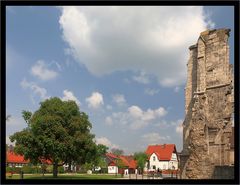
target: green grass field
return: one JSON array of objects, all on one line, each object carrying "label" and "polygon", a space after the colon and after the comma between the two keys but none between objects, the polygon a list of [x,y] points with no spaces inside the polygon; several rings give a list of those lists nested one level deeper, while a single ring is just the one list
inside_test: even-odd
[{"label": "green grass field", "polygon": [[[53,178],[53,175],[51,174],[45,174],[43,177],[42,174],[24,174],[24,179],[111,179],[121,178],[121,175],[117,175],[103,174],[90,174],[92,175],[84,174],[58,174],[58,176],[57,178]],[[7,179],[20,179],[20,175],[18,174],[13,174],[13,176],[11,177],[7,177]]]}]

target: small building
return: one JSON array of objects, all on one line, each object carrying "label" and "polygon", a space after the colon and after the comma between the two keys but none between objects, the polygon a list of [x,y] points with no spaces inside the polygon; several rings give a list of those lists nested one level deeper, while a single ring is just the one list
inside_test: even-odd
[{"label": "small building", "polygon": [[[110,174],[114,174],[118,173],[119,174],[123,174],[128,175],[126,174],[131,174],[135,173],[135,169],[137,168],[137,164],[133,157],[134,156],[122,156],[124,155],[118,156],[111,153],[107,153],[106,156],[106,161],[108,165],[108,173]],[[121,168],[118,167],[117,162],[117,161],[121,161]]]},{"label": "small building", "polygon": [[110,174],[114,174],[118,173],[118,167],[116,165],[116,161],[118,158],[117,156],[111,153],[107,153],[106,156],[106,161],[108,165],[108,173]]},{"label": "small building", "polygon": [[6,160],[7,158],[6,162],[6,166],[13,167],[23,167],[23,166],[28,164],[29,162],[29,160],[25,160],[24,157],[25,156],[18,155],[16,154],[12,151],[7,151]]},{"label": "small building", "polygon": [[144,171],[149,171],[166,170],[170,170],[168,169],[174,170],[178,170],[179,163],[179,159],[177,153],[177,152],[175,144],[164,144],[162,145],[149,145],[146,151],[146,153],[148,156],[148,161],[146,164]]},{"label": "small building", "polygon": [[[29,165],[30,163],[30,161],[29,160],[25,160],[23,155],[19,155],[15,153],[14,152],[13,150],[9,150],[8,152],[7,150],[6,161],[6,166],[11,167],[22,167],[26,165]],[[51,165],[52,164],[51,161],[43,159],[41,159],[41,164]]]}]

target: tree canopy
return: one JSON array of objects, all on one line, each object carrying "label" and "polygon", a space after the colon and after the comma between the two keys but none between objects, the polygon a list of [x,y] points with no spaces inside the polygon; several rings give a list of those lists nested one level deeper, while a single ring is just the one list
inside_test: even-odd
[{"label": "tree canopy", "polygon": [[96,155],[97,146],[93,140],[95,136],[90,131],[92,127],[87,115],[79,110],[79,108],[74,101],[63,101],[59,98],[55,97],[46,100],[40,103],[40,108],[36,112],[32,113],[28,111],[22,111],[23,117],[28,125],[28,127],[19,132],[17,132],[10,137],[11,142],[16,141],[15,148],[15,152],[19,154],[24,155],[25,159],[29,159],[33,163],[40,163],[44,160],[48,160],[52,162],[53,166],[53,176],[57,177],[57,167],[66,163],[71,164],[73,161],[79,164],[91,161]]},{"label": "tree canopy", "polygon": [[116,148],[112,148],[111,151],[112,153],[118,156],[125,154],[124,153],[124,151],[120,149]]},{"label": "tree canopy", "polygon": [[143,152],[137,152],[134,154],[134,158],[137,162],[137,167],[141,169],[142,173],[144,168],[144,167],[148,158],[147,154]]}]

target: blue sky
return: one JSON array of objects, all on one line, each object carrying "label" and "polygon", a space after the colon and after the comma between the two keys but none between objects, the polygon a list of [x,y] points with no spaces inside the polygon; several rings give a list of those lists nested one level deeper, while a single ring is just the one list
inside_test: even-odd
[{"label": "blue sky", "polygon": [[27,127],[21,116],[21,110],[36,111],[39,107],[39,103],[47,98],[56,96],[66,100],[76,100],[81,110],[87,113],[93,126],[92,132],[96,135],[96,142],[105,144],[111,148],[117,147],[124,150],[126,154],[145,150],[148,144],[176,143],[178,152],[182,150],[182,129],[181,125],[184,119],[184,90],[186,79],[186,67],[188,56],[188,47],[196,42],[200,32],[208,28],[230,28],[230,62],[233,63],[233,7],[218,6],[199,7],[81,7],[58,7],[30,6],[26,7],[22,6],[16,7],[7,7],[6,23],[6,73],[6,112],[12,116],[6,124],[6,134],[8,143],[8,136]]}]

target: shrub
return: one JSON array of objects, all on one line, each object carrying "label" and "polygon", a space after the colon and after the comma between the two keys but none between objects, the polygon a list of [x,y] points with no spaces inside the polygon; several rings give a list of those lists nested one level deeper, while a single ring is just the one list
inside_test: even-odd
[{"label": "shrub", "polygon": [[12,172],[15,173],[20,174],[22,168],[18,167],[12,167]]},{"label": "shrub", "polygon": [[33,168],[30,166],[26,165],[22,167],[22,171],[25,173],[33,173]]},{"label": "shrub", "polygon": [[53,165],[48,165],[46,169],[46,172],[49,173],[53,173]]},{"label": "shrub", "polygon": [[6,167],[6,172],[13,172],[13,168],[11,167]]},{"label": "shrub", "polygon": [[58,169],[59,174],[60,173],[64,173],[64,167],[63,166],[59,166]]}]

